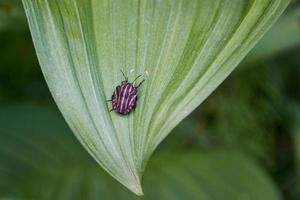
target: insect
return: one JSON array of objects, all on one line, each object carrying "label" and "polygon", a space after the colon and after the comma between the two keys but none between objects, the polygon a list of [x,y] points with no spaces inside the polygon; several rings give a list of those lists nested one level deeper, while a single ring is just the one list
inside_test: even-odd
[{"label": "insect", "polygon": [[127,78],[121,69],[122,76],[123,75],[125,79],[125,80],[121,82],[121,84],[116,87],[115,91],[114,91],[110,101],[112,102],[112,108],[110,112],[114,110],[118,113],[124,115],[126,115],[130,113],[132,109],[135,109],[138,97],[138,89],[142,84],[145,80],[145,79],[140,82],[137,86],[134,86],[134,82],[139,78],[141,77],[141,75],[137,76],[132,83],[128,81],[128,76]]}]

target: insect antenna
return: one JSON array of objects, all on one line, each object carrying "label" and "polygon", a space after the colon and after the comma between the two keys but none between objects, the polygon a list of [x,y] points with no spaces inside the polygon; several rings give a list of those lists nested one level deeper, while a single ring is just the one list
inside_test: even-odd
[{"label": "insect antenna", "polygon": [[145,80],[144,78],[139,84],[139,85],[135,87],[138,88],[142,85]]},{"label": "insect antenna", "polygon": [[136,77],[132,83],[133,84],[136,80],[142,76],[143,75],[140,75]]},{"label": "insect antenna", "polygon": [[127,78],[122,70],[120,70],[125,79],[126,82],[128,82],[128,76]]}]

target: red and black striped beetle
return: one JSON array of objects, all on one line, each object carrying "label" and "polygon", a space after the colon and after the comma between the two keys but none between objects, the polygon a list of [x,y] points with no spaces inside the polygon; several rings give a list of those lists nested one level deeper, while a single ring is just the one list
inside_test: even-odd
[{"label": "red and black striped beetle", "polygon": [[142,75],[137,76],[132,83],[128,81],[128,76],[127,78],[121,69],[121,73],[122,73],[125,79],[125,80],[121,82],[121,84],[116,87],[115,91],[114,91],[110,101],[112,102],[112,108],[110,112],[114,110],[118,113],[124,115],[125,115],[129,114],[132,109],[135,109],[137,100],[138,98],[138,89],[142,84],[145,80],[143,80],[136,86],[134,86],[134,82]]}]

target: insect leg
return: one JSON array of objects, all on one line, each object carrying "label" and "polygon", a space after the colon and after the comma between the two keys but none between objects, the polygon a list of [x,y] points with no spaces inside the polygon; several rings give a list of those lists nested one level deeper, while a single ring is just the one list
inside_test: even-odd
[{"label": "insect leg", "polygon": [[132,108],[134,111],[136,108],[136,103],[138,100],[138,96],[136,96],[136,101],[133,107]]},{"label": "insect leg", "polygon": [[113,108],[108,111],[110,112],[114,110],[114,109]]}]

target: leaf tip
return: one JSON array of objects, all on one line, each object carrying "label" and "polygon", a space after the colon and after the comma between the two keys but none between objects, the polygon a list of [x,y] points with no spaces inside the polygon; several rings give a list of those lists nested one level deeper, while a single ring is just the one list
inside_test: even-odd
[{"label": "leaf tip", "polygon": [[136,193],[135,192],[136,195],[142,197],[140,196],[144,196],[143,190],[142,189],[140,190]]},{"label": "leaf tip", "polygon": [[130,191],[136,195],[139,196],[144,196],[143,190],[141,182],[141,178],[138,176],[135,176],[131,177],[131,179],[128,179],[128,180],[124,182],[119,182],[122,184]]},{"label": "leaf tip", "polygon": [[140,181],[139,179],[136,183],[129,188],[132,192],[138,196],[144,196],[143,189]]}]

